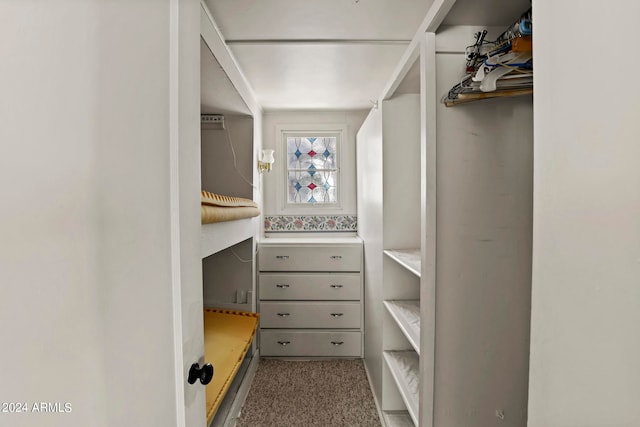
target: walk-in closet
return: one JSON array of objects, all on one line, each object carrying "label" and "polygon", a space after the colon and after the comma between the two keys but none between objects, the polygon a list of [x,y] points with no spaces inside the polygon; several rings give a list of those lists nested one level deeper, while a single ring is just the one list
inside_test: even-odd
[{"label": "walk-in closet", "polygon": [[640,90],[633,82],[640,61],[634,51],[640,1],[504,0],[160,0],[136,1],[0,0],[0,183],[0,426],[25,427],[638,427],[640,418],[640,166]]}]

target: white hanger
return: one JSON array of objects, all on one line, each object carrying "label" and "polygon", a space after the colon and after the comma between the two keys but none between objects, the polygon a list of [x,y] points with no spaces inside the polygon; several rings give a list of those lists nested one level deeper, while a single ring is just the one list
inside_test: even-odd
[{"label": "white hanger", "polygon": [[[487,65],[502,65],[494,68],[487,74],[483,71],[482,76],[480,87],[481,91],[486,92],[496,91],[498,79],[514,70],[514,68],[509,66],[511,64],[520,64],[529,61],[532,57],[532,52],[512,52],[502,55],[497,55],[486,59]],[[478,77],[478,73],[488,67],[482,67],[475,76]],[[494,58],[499,59],[494,62]],[[495,57],[500,56],[500,59]]]}]

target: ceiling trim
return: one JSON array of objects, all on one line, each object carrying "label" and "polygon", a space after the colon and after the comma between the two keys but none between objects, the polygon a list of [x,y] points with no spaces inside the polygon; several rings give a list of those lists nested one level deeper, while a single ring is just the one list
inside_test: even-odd
[{"label": "ceiling trim", "polygon": [[396,39],[398,40],[390,39],[229,39],[224,41],[227,45],[234,44],[365,44],[388,45],[408,45],[412,40]]}]

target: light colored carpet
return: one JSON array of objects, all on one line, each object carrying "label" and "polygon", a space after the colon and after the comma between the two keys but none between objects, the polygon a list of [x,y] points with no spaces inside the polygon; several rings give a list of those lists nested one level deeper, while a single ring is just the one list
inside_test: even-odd
[{"label": "light colored carpet", "polygon": [[380,427],[381,425],[363,364],[362,359],[350,360],[288,361],[269,359],[261,359],[240,416],[236,425],[240,427],[299,427]]}]

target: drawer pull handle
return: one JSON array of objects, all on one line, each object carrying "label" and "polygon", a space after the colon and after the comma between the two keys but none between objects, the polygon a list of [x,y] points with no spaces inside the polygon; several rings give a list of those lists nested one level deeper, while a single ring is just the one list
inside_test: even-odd
[{"label": "drawer pull handle", "polygon": [[338,255],[334,255],[330,256],[330,259],[335,260],[343,259],[342,258],[342,256]]},{"label": "drawer pull handle", "polygon": [[290,313],[280,312],[282,313],[277,313],[277,315],[281,317],[285,317],[290,316]]},{"label": "drawer pull handle", "polygon": [[343,313],[332,313],[330,314],[332,317],[336,317],[335,318],[343,316]]},{"label": "drawer pull handle", "polygon": [[334,285],[330,285],[331,288],[338,289],[343,287],[343,285],[337,284],[332,284]]},{"label": "drawer pull handle", "polygon": [[284,260],[288,260],[289,258],[289,256],[283,255],[278,255],[277,254],[276,259]]},{"label": "drawer pull handle", "polygon": [[286,346],[290,344],[290,341],[278,341],[276,342],[282,346]]},{"label": "drawer pull handle", "polygon": [[278,288],[285,289],[283,288],[288,288],[291,286],[288,284],[276,284],[276,287]]},{"label": "drawer pull handle", "polygon": [[344,344],[344,342],[342,341],[331,341],[331,344],[335,346],[339,346]]}]

